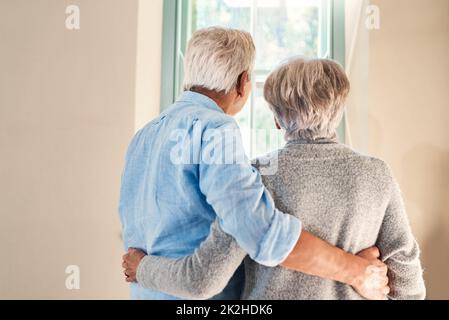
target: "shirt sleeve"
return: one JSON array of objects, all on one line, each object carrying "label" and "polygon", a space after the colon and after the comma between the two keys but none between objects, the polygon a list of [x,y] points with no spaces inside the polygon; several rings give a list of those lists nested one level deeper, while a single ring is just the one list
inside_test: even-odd
[{"label": "shirt sleeve", "polygon": [[246,252],[241,249],[233,238],[222,231],[217,222],[212,223],[211,231],[208,237],[192,255],[176,259],[148,255],[140,263],[137,270],[137,278],[139,285],[143,287],[186,299],[208,299],[222,292],[246,256]]},{"label": "shirt sleeve", "polygon": [[389,276],[391,293],[389,295],[389,299],[402,300],[413,300],[424,299],[426,295],[426,290],[423,278],[423,272],[420,260],[420,249],[412,233],[399,187],[393,177],[392,186],[391,199],[387,208],[376,245],[379,249],[382,255],[382,259],[387,265],[389,270],[388,275]]},{"label": "shirt sleeve", "polygon": [[275,208],[274,202],[268,190],[264,187],[260,174],[251,164],[245,154],[239,129],[234,120],[229,122],[217,128],[207,130],[203,133],[199,171],[200,188],[207,201],[213,208],[217,215],[219,223],[223,231],[235,238],[240,247],[246,251],[252,259],[260,264],[270,267],[277,266],[285,260],[293,249],[299,238],[301,230],[301,222],[295,217],[281,212]]}]

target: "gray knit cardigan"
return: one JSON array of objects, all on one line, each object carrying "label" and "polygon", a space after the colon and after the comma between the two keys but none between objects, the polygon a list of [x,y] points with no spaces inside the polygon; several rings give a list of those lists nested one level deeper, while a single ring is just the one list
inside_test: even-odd
[{"label": "gray knit cardigan", "polygon": [[[265,185],[270,192],[278,209],[299,218],[304,229],[340,248],[354,254],[375,244],[381,251],[382,259],[388,265],[391,290],[389,299],[423,299],[426,292],[423,279],[419,248],[411,231],[399,188],[388,167],[383,161],[357,153],[345,146],[332,141],[325,140],[313,143],[302,141],[290,142],[283,149],[258,160],[255,166],[261,171]],[[191,256],[175,259],[147,255],[138,266],[137,282],[142,286],[187,299],[207,299],[221,292],[244,259],[245,265],[245,284],[242,299],[362,299],[349,285],[288,270],[281,267],[272,268],[263,266],[250,259],[233,238],[223,232],[216,221],[212,226],[210,235]],[[267,163],[278,170],[275,174],[263,176]]]}]

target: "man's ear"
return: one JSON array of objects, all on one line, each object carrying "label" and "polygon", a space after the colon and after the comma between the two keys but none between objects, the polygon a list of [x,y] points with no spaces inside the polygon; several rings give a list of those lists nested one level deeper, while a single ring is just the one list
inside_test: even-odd
[{"label": "man's ear", "polygon": [[238,95],[242,97],[245,96],[246,92],[246,85],[249,80],[250,82],[249,73],[246,71],[241,74],[240,75],[238,78],[236,89]]}]

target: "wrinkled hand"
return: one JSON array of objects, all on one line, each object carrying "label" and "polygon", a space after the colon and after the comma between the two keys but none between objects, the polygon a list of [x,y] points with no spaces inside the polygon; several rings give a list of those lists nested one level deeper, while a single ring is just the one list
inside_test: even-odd
[{"label": "wrinkled hand", "polygon": [[123,267],[125,269],[124,272],[126,278],[126,282],[137,282],[137,280],[136,275],[138,266],[140,262],[146,255],[143,251],[136,249],[132,248],[128,248],[128,253],[123,256],[122,268]]},{"label": "wrinkled hand", "polygon": [[388,284],[389,280],[387,276],[388,268],[383,262],[379,260],[380,254],[378,248],[372,247],[361,252],[357,255],[365,260],[364,270],[366,271],[362,274],[360,278],[355,280],[353,287],[360,295],[370,300],[385,300],[390,290]]}]

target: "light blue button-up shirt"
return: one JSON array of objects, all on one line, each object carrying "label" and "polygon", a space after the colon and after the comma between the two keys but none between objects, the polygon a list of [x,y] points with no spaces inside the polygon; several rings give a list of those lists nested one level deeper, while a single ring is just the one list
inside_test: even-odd
[{"label": "light blue button-up shirt", "polygon": [[[258,263],[268,266],[276,266],[288,256],[299,238],[301,227],[299,219],[276,210],[272,197],[263,185],[260,175],[251,165],[244,154],[240,136],[230,140],[228,132],[239,132],[238,125],[233,118],[225,114],[215,102],[206,96],[192,92],[184,92],[175,103],[136,134],[129,147],[123,174],[119,210],[122,223],[125,248],[133,247],[141,249],[150,254],[175,258],[191,254],[209,234],[211,223],[218,217],[221,228],[236,239],[240,246]],[[142,288],[137,284],[131,284],[131,295],[133,299],[177,299],[169,295]],[[238,299],[242,284],[242,275],[235,275],[218,299]],[[237,161],[243,155],[245,161]]]}]

